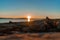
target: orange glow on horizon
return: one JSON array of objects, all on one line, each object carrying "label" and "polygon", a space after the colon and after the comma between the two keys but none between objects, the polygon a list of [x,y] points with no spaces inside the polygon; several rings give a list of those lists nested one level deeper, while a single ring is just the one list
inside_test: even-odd
[{"label": "orange glow on horizon", "polygon": [[[25,16],[0,16],[0,18],[26,18],[27,15],[23,15]],[[32,18],[46,18],[46,16],[36,16],[31,15],[30,18],[32,16]],[[47,16],[50,18],[60,18],[60,16]]]}]

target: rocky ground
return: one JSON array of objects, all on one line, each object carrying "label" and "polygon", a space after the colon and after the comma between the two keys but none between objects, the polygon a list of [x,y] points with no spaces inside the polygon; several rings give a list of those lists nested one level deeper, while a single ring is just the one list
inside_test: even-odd
[{"label": "rocky ground", "polygon": [[[49,19],[48,21],[49,22],[47,22],[43,20],[36,20],[38,21],[28,22],[14,22],[4,23],[0,23],[0,40],[60,40],[60,22],[58,21],[59,22],[57,26],[56,27],[57,22],[56,21],[52,21],[52,23]],[[46,25],[46,23],[47,23],[47,24]],[[56,23],[56,24],[55,25],[55,23]],[[44,32],[44,33],[43,34],[43,32]]]},{"label": "rocky ground", "polygon": [[0,36],[0,40],[60,40],[60,32],[56,32],[58,33],[55,32],[53,33],[31,33],[19,34],[15,34],[4,36]]}]

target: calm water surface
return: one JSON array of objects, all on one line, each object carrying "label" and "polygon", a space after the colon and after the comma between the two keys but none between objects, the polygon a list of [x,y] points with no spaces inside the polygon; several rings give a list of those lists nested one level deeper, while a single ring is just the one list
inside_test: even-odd
[{"label": "calm water surface", "polygon": [[16,22],[26,22],[28,20],[24,19],[0,19],[0,23],[8,23],[9,21]]}]

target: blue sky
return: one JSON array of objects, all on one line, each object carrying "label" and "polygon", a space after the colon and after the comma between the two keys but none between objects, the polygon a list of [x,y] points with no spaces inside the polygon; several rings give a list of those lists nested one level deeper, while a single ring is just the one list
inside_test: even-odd
[{"label": "blue sky", "polygon": [[36,16],[38,17],[41,16],[47,16],[60,17],[59,14],[60,16],[60,0],[0,0],[0,17],[23,17],[29,15],[37,17]]}]

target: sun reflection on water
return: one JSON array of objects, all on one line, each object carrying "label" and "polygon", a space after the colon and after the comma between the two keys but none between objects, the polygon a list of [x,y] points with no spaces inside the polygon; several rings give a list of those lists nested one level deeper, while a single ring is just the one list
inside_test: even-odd
[{"label": "sun reflection on water", "polygon": [[29,23],[31,20],[30,21],[31,17],[32,16],[27,16],[28,20]]}]

